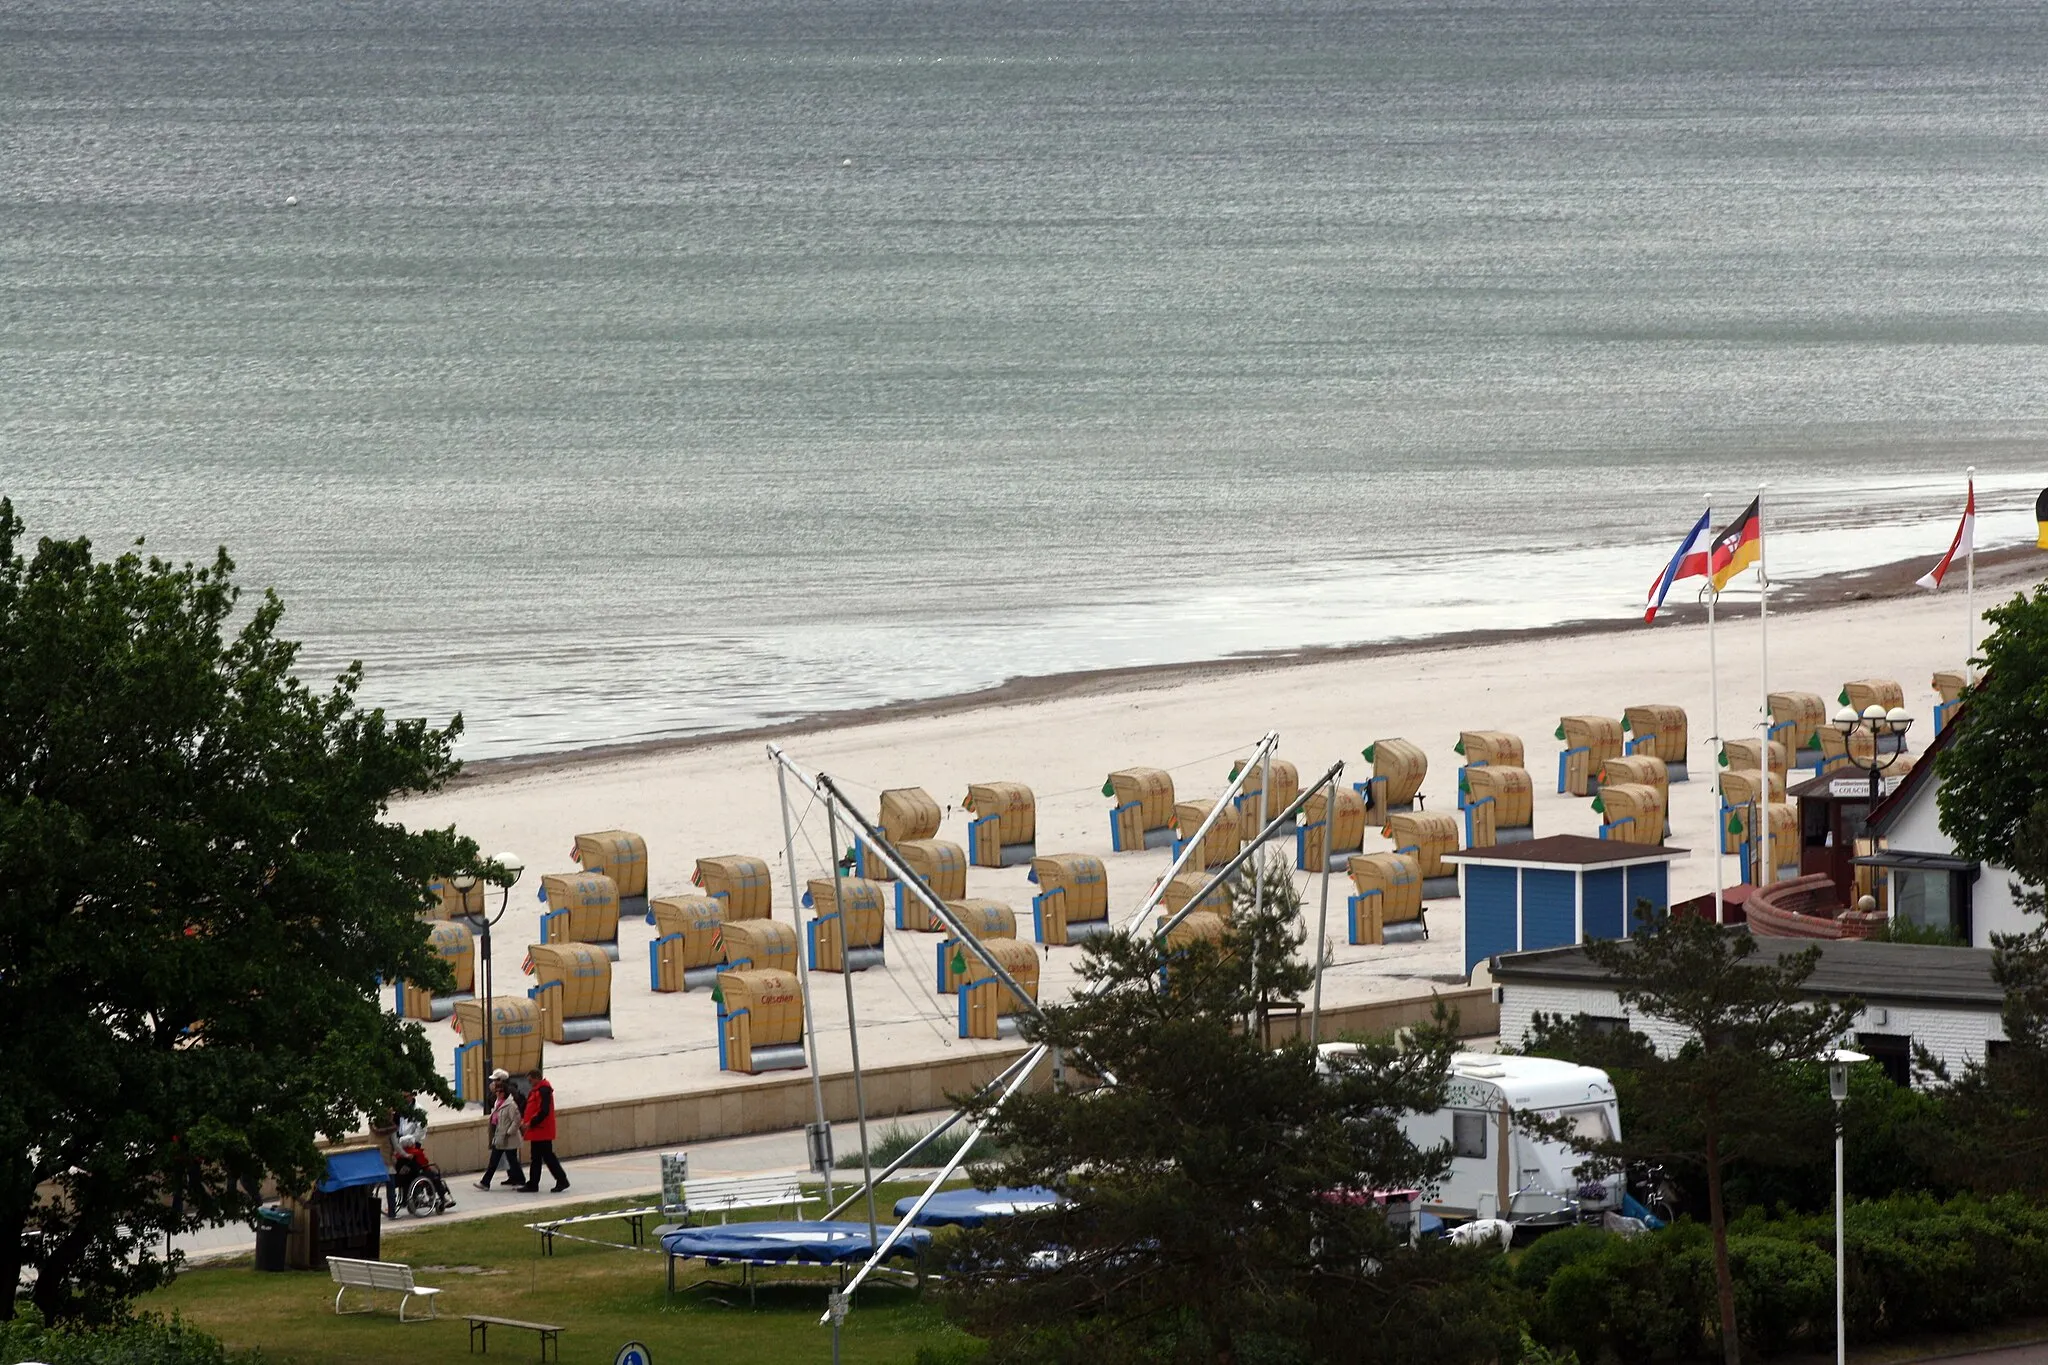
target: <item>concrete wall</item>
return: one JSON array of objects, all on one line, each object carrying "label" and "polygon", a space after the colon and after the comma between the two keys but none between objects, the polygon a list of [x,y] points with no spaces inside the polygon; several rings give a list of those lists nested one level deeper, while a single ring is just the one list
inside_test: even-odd
[{"label": "concrete wall", "polygon": [[[1942,1059],[1955,1075],[1967,1063],[1984,1061],[1987,1041],[2004,1038],[2000,1017],[1994,1007],[1974,1011],[1872,1000],[1854,1025],[1857,1032],[1908,1035]],[[1501,1042],[1518,1046],[1527,1033],[1534,1013],[1629,1018],[1630,1026],[1651,1039],[1662,1053],[1673,1053],[1689,1036],[1660,1020],[1630,1016],[1612,990],[1578,988],[1542,983],[1503,982],[1499,1021]]]},{"label": "concrete wall", "polygon": [[[557,1151],[563,1158],[671,1146],[742,1135],[799,1129],[816,1117],[808,1071],[795,1071],[699,1091],[560,1108]],[[957,1057],[863,1068],[867,1107],[870,1119],[948,1108],[951,1097],[975,1091],[1027,1049],[1022,1045]],[[1324,1010],[1321,1036],[1328,1041],[1349,1034],[1383,1032],[1427,1021],[1438,998],[1458,1013],[1461,1036],[1492,1036],[1500,1016],[1487,988],[1466,988]],[[486,1122],[481,1117],[436,1124],[429,1134],[429,1150],[444,1172],[480,1171],[488,1157]],[[827,1117],[836,1122],[856,1117],[853,1081],[849,1073],[824,1076],[822,1084]],[[1276,1016],[1270,1029],[1274,1043],[1308,1035],[1306,1013],[1299,1018]]]}]

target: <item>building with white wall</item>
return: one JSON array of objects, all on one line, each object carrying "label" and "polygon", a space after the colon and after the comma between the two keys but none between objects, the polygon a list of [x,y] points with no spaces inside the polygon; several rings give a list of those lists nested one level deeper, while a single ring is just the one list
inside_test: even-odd
[{"label": "building with white wall", "polygon": [[[1792,954],[1817,946],[1821,959],[1805,987],[1812,998],[1838,1000],[1854,997],[1864,1002],[1850,1044],[1874,1057],[1901,1084],[1908,1080],[1915,1043],[1925,1047],[1957,1074],[1966,1063],[1985,1061],[1989,1049],[2004,1038],[2000,1014],[2004,996],[1991,976],[1991,955],[1987,950],[1846,940],[1758,939],[1758,957]],[[1640,1031],[1667,1055],[1683,1045],[1689,1036],[1661,1020],[1632,1013],[1621,1006],[1611,976],[1588,956],[1581,945],[1502,955],[1493,960],[1492,975],[1500,1002],[1500,1042],[1505,1046],[1521,1046],[1536,1014],[1585,1017]]]}]

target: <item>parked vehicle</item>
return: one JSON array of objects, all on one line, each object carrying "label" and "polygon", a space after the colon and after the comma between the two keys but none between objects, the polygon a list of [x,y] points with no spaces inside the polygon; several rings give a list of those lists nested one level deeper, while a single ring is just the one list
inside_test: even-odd
[{"label": "parked vehicle", "polygon": [[[1406,1136],[1424,1149],[1448,1144],[1452,1156],[1445,1176],[1423,1191],[1422,1210],[1448,1220],[1501,1218],[1518,1225],[1543,1226],[1571,1223],[1621,1208],[1624,1182],[1621,1176],[1583,1177],[1577,1171],[1588,1159],[1568,1143],[1528,1132],[1513,1118],[1517,1112],[1530,1111],[1546,1120],[1566,1120],[1578,1136],[1605,1141],[1621,1136],[1614,1086],[1604,1071],[1552,1059],[1472,1053],[1455,1054],[1445,1108],[1403,1117]],[[1355,1050],[1354,1044],[1334,1043],[1320,1046],[1325,1057]]]}]

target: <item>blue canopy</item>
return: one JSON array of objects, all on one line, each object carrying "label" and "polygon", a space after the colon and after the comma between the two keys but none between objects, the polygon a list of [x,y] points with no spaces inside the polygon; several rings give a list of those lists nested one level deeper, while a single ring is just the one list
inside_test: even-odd
[{"label": "blue canopy", "polygon": [[[1021,1188],[999,1187],[993,1190],[965,1189],[943,1191],[933,1196],[918,1216],[916,1227],[956,1226],[977,1227],[991,1220],[1053,1207],[1062,1202],[1061,1196],[1043,1186]],[[916,1201],[913,1195],[899,1200],[893,1210],[899,1219],[909,1214]]]},{"label": "blue canopy", "polygon": [[[670,1256],[701,1259],[711,1266],[727,1262],[833,1265],[868,1260],[874,1249],[866,1222],[820,1221],[764,1221],[676,1229],[662,1234],[661,1243]],[[889,1251],[891,1259],[911,1259],[922,1253],[930,1241],[930,1232],[908,1228]]]},{"label": "blue canopy", "polygon": [[380,1152],[372,1147],[329,1154],[325,1176],[316,1186],[320,1192],[330,1193],[346,1189],[387,1183],[392,1178]]}]

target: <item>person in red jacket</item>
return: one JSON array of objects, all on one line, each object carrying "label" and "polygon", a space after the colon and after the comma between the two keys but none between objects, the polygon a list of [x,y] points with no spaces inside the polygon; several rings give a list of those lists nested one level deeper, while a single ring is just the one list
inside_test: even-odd
[{"label": "person in red jacket", "polygon": [[537,1068],[528,1073],[529,1089],[523,1116],[522,1131],[531,1146],[528,1181],[519,1187],[524,1192],[538,1192],[543,1164],[553,1175],[556,1181],[551,1192],[560,1192],[569,1188],[569,1180],[553,1149],[556,1135],[556,1106],[552,1086]]}]

